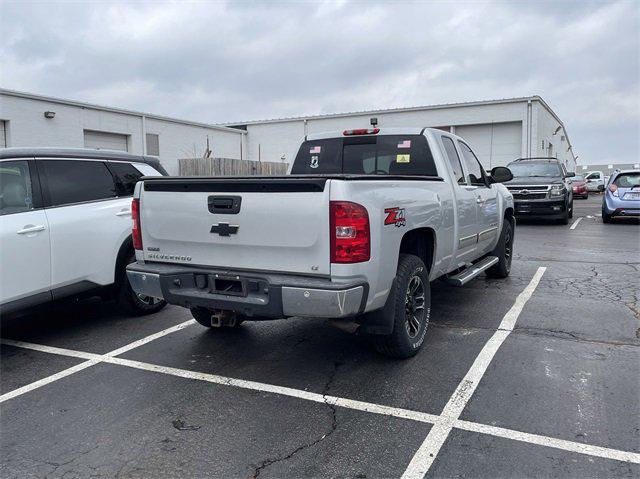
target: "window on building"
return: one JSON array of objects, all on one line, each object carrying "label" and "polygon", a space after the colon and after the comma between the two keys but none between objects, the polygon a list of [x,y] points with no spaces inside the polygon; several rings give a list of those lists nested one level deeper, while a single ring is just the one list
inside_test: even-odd
[{"label": "window on building", "polygon": [[0,163],[0,215],[3,215],[28,211],[33,210],[33,199],[31,179],[27,161],[12,161]]},{"label": "window on building", "polygon": [[6,131],[6,121],[0,120],[0,148],[1,148],[7,147],[7,143],[6,136],[7,138]]},{"label": "window on building", "polygon": [[453,140],[450,138],[445,136],[441,136],[442,140],[449,164],[450,164],[453,171],[454,176],[459,184],[464,184],[465,182],[464,174],[460,159],[455,147]]},{"label": "window on building", "polygon": [[48,190],[50,206],[56,206],[111,198],[116,197],[117,191],[113,176],[103,162],[99,161],[45,160],[38,160],[39,170]]},{"label": "window on building", "polygon": [[118,196],[133,196],[135,185],[142,175],[142,173],[129,163],[121,162],[109,162],[108,167],[114,175],[116,179],[117,191]]},{"label": "window on building", "polygon": [[159,134],[146,133],[146,154],[153,156],[159,156]]},{"label": "window on building", "polygon": [[479,161],[469,146],[462,142],[458,141],[468,172],[468,180],[470,184],[478,186],[486,186],[484,179],[483,171]]}]

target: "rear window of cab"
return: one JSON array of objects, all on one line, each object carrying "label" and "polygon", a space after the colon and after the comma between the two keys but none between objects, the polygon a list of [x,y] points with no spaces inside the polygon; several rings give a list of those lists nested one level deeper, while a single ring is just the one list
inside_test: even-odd
[{"label": "rear window of cab", "polygon": [[437,171],[430,148],[426,139],[423,135],[368,135],[305,141],[301,146],[296,156],[291,174],[328,174],[391,175],[414,175],[437,176]]}]

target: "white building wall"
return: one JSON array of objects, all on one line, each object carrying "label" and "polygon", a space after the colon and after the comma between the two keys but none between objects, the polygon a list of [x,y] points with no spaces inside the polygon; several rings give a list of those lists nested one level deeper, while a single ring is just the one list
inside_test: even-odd
[{"label": "white building wall", "polygon": [[178,158],[189,158],[202,156],[205,152],[208,138],[213,157],[220,157],[240,159],[242,137],[246,135],[240,132],[236,133],[217,130],[192,125],[188,125],[154,119],[146,118],[146,133],[159,134],[159,149],[161,162],[170,174],[178,175]]},{"label": "white building wall", "polygon": [[[131,112],[116,112],[91,106],[80,106],[62,101],[50,101],[0,93],[0,120],[6,121],[7,147],[47,147],[84,148],[84,130],[90,130],[127,135],[128,152],[142,155],[144,151],[143,142],[144,138],[142,114]],[[170,174],[178,174],[178,158],[190,157],[196,154],[200,155],[205,151],[207,138],[214,156],[240,159],[241,143],[244,132],[236,130],[202,126],[188,123],[147,116],[145,123],[147,133],[159,134],[160,160]],[[44,111],[55,111],[55,117],[51,119],[44,118]]]},{"label": "white building wall", "polygon": [[370,127],[370,117],[377,117],[379,127],[400,127],[407,126],[430,127],[484,125],[491,131],[491,123],[495,123],[494,128],[494,137],[500,144],[493,150],[483,142],[478,141],[481,137],[468,138],[470,143],[486,167],[497,166],[524,155],[522,143],[522,126],[526,120],[527,109],[526,102],[512,102],[514,103],[474,105],[459,107],[446,107],[423,110],[388,112],[375,112],[360,114],[349,114],[324,118],[308,118],[305,125],[305,119],[278,120],[247,124],[248,159],[258,160],[258,144],[262,161],[279,161],[284,154],[287,163],[293,160],[300,141],[306,134],[330,131]]},{"label": "white building wall", "polygon": [[539,102],[534,102],[533,109],[534,116],[536,120],[536,132],[534,144],[534,148],[532,156],[549,156],[549,144],[553,146],[552,156],[557,157],[566,167],[568,171],[575,171],[576,167],[575,159],[572,152],[569,148],[569,143],[567,139],[567,134],[558,120]]},{"label": "white building wall", "polygon": [[297,152],[297,148],[305,135],[305,130],[304,121],[300,120],[286,122],[264,123],[248,125],[246,141],[247,141],[247,149],[245,159],[266,161],[281,162],[284,155],[284,161],[289,161]]},{"label": "white building wall", "polygon": [[[144,154],[144,131],[159,135],[160,159],[170,174],[178,174],[178,158],[202,155],[206,148],[207,138],[214,156],[278,162],[293,160],[301,139],[307,134],[320,132],[369,127],[371,117],[377,117],[379,127],[447,127],[467,140],[487,169],[506,164],[517,157],[547,156],[549,142],[553,143],[553,154],[566,164],[569,171],[575,169],[575,161],[564,130],[554,133],[560,123],[537,96],[528,99],[441,106],[390,111],[369,112],[282,120],[269,120],[247,124],[246,131],[207,125],[150,115],[143,121],[141,113],[0,90],[0,120],[6,121],[6,146],[84,147],[84,129],[127,135],[128,151],[135,154]],[[56,112],[55,119],[45,119],[43,113],[48,110]]]}]

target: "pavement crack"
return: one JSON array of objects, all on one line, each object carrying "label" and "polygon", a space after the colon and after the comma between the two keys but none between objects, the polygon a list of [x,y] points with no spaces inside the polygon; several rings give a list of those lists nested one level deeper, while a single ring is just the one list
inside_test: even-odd
[{"label": "pavement crack", "polygon": [[[586,338],[574,333],[557,329],[529,327],[521,327],[519,326],[511,331],[517,334],[527,334],[540,336],[544,335],[557,339],[573,341],[585,343],[599,344],[613,346],[629,346],[640,347],[640,342],[606,340]],[[457,325],[449,323],[431,323],[429,326],[436,327],[472,331],[489,331],[496,332],[496,328]],[[639,337],[640,330],[635,335]]]},{"label": "pavement crack", "polygon": [[335,405],[330,402],[327,394],[336,376],[339,367],[343,365],[342,361],[336,360],[321,393],[323,397],[324,404],[331,410],[331,421],[330,428],[319,437],[310,442],[298,446],[287,454],[265,459],[255,468],[249,479],[258,479],[263,470],[274,464],[288,460],[300,452],[313,447],[321,442],[334,433],[338,426],[337,417],[337,409]]},{"label": "pavement crack", "polygon": [[[48,465],[53,466],[53,470],[52,470],[44,476],[45,478],[51,475],[56,475],[59,469],[65,466],[67,466],[73,463],[80,458],[90,453],[98,448],[101,444],[98,444],[91,447],[86,450],[77,452],[73,457],[66,461],[61,462],[40,460],[40,462]],[[63,475],[67,473],[65,472]]]}]

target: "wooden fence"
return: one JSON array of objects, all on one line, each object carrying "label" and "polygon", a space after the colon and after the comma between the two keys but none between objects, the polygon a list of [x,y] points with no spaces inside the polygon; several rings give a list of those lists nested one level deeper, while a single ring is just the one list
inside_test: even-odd
[{"label": "wooden fence", "polygon": [[226,158],[187,158],[185,159],[179,159],[179,176],[270,176],[285,175],[287,171],[288,163],[264,162]]}]

